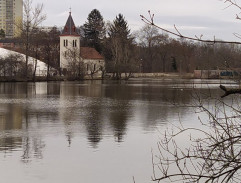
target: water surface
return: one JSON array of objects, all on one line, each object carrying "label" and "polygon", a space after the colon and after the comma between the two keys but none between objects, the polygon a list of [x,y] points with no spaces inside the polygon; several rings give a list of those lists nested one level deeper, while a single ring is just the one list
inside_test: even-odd
[{"label": "water surface", "polygon": [[151,182],[152,170],[151,151],[156,148],[156,144],[161,135],[159,131],[164,131],[169,125],[181,122],[185,124],[198,125],[197,115],[192,108],[186,105],[195,103],[196,92],[205,96],[214,95],[218,97],[223,93],[218,87],[221,82],[230,84],[231,81],[208,80],[174,80],[152,79],[133,79],[128,81],[93,81],[71,82],[27,83],[0,83],[0,170],[1,180],[5,183],[55,183],[78,182],[91,183],[95,182],[106,183],[122,183],[133,182],[133,176],[137,183]]}]

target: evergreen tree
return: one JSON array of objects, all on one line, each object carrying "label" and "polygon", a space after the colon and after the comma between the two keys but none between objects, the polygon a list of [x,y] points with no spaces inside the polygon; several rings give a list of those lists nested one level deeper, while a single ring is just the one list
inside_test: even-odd
[{"label": "evergreen tree", "polygon": [[109,29],[108,35],[111,37],[118,37],[122,39],[126,40],[130,39],[130,29],[128,28],[128,24],[126,20],[125,19],[122,14],[119,14],[113,22],[113,23],[110,27],[110,31]]},{"label": "evergreen tree", "polygon": [[176,72],[177,71],[177,67],[176,58],[175,57],[171,57],[172,59],[171,66],[172,64],[172,69]]},{"label": "evergreen tree", "polygon": [[107,62],[106,65],[108,72],[112,72],[114,77],[117,79],[121,79],[121,77],[122,73],[126,73],[125,74],[126,79],[130,77],[131,73],[135,71],[137,67],[136,61],[137,61],[135,48],[136,49],[135,45],[133,43],[133,39],[131,36],[127,21],[125,19],[122,14],[118,14],[115,19],[111,25],[109,25],[108,34],[108,38],[106,39],[105,50],[105,57]]},{"label": "evergreen tree", "polygon": [[92,47],[94,47],[97,51],[101,52],[102,50],[102,41],[105,35],[105,26],[104,28],[105,22],[104,24],[103,18],[101,14],[97,9],[93,9],[88,16],[87,21],[84,25],[83,27],[84,33],[84,37],[85,45]]},{"label": "evergreen tree", "polygon": [[0,29],[0,38],[5,38],[5,31],[2,29]]}]

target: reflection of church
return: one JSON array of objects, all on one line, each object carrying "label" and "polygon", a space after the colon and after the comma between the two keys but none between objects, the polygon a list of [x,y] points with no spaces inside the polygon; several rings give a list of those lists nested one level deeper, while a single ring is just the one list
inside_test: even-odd
[{"label": "reflection of church", "polygon": [[[80,36],[77,32],[72,16],[70,11],[68,18],[61,35],[60,36],[60,66],[64,74],[69,71],[71,70],[70,65],[77,65],[81,62],[84,66],[85,75],[92,75],[96,77],[100,77],[104,68],[105,64],[103,56],[98,53],[94,48],[86,47],[81,47],[80,44]],[[77,64],[75,63],[70,63],[73,62],[77,62]]]}]

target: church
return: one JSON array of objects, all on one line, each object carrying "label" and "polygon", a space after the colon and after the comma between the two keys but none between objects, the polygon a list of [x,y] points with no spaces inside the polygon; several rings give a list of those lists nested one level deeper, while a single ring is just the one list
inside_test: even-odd
[{"label": "church", "polygon": [[80,36],[78,33],[72,17],[71,12],[70,13],[61,35],[60,36],[60,67],[64,75],[72,69],[70,69],[72,62],[74,62],[81,63],[83,66],[83,70],[85,77],[87,76],[98,78],[96,77],[101,77],[105,67],[105,63],[104,58],[99,52],[97,52],[95,48],[85,47],[81,47],[80,44]]}]

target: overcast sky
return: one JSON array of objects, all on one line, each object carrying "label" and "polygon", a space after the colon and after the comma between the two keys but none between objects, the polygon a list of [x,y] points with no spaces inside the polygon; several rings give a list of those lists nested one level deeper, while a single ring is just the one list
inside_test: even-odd
[{"label": "overcast sky", "polygon": [[[155,23],[166,28],[173,29],[174,23],[181,33],[190,36],[199,36],[203,34],[204,38],[211,39],[214,37],[225,40],[241,41],[232,34],[235,33],[241,33],[241,21],[236,19],[236,14],[241,13],[236,7],[224,8],[228,6],[221,0],[86,0],[88,1],[80,0],[33,0],[33,4],[44,3],[44,11],[47,15],[47,19],[42,25],[55,26],[53,25],[64,26],[68,17],[69,9],[71,6],[72,15],[75,22],[76,26],[83,25],[87,19],[88,14],[90,13],[92,9],[98,9],[101,13],[105,21],[113,21],[113,20],[117,14],[122,13],[126,19],[132,31],[140,29],[145,24],[141,21],[140,14],[148,16],[148,9],[155,14]],[[241,4],[241,0],[235,0],[238,2]]]}]

